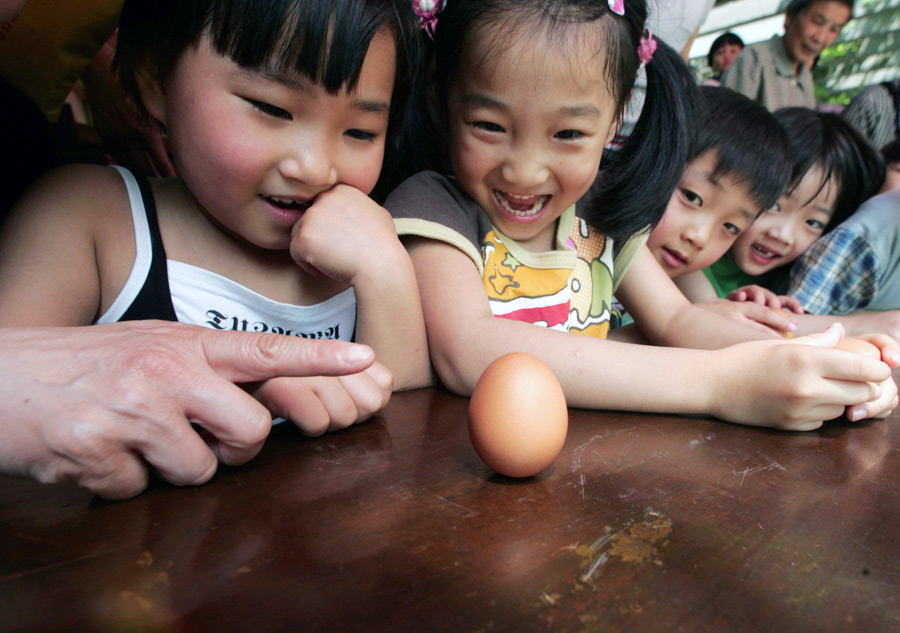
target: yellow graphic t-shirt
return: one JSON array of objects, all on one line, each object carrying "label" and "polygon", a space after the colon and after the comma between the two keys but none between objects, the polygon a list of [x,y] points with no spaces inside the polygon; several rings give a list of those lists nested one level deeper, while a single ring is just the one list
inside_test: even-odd
[{"label": "yellow graphic t-shirt", "polygon": [[484,211],[449,179],[433,172],[424,172],[409,179],[390,195],[384,206],[392,213],[399,234],[436,239],[454,245],[469,256],[480,272],[493,314],[498,317],[521,321],[555,329],[605,338],[609,330],[610,306],[614,290],[638,249],[646,240],[646,235],[636,236],[628,240],[623,248],[617,250],[611,240],[578,217],[576,206],[567,210],[559,219],[554,250],[538,253],[528,251],[493,227]]}]

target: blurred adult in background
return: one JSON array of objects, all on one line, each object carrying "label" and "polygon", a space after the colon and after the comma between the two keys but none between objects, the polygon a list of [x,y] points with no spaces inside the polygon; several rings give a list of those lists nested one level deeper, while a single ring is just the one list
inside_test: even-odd
[{"label": "blurred adult in background", "polygon": [[844,117],[865,136],[870,140],[875,147],[881,148],[900,137],[900,78],[883,83],[867,87],[857,95],[843,112]]},{"label": "blurred adult in background", "polygon": [[706,85],[720,85],[721,77],[724,72],[729,68],[736,57],[740,54],[744,47],[744,42],[739,36],[731,32],[725,32],[717,37],[713,42],[708,53],[707,58],[708,65],[712,68],[714,73],[712,77],[705,82]]},{"label": "blurred adult in background", "polygon": [[[676,51],[680,51],[682,58],[688,61],[691,45],[713,6],[715,0],[662,0],[648,3],[649,13],[646,26],[656,38],[663,41]],[[625,110],[621,127],[608,147],[612,149],[618,149],[630,134],[642,111],[647,83],[645,70],[641,68],[636,79],[632,96]]]},{"label": "blurred adult in background", "polygon": [[855,0],[792,0],[785,11],[785,34],[745,47],[722,76],[721,84],[753,99],[771,111],[790,106],[818,107],[810,67],[823,50],[832,44],[852,15]]},{"label": "blurred adult in background", "polygon": [[[0,165],[0,219],[27,186],[48,169],[65,162],[115,162],[147,176],[167,176],[175,174],[158,129],[147,125],[137,114],[134,106],[125,99],[110,69],[122,0],[92,0],[88,2],[61,3],[53,0],[0,0]],[[78,81],[83,86],[86,105],[104,147],[88,147],[77,139],[74,126],[65,109],[66,101]]]}]

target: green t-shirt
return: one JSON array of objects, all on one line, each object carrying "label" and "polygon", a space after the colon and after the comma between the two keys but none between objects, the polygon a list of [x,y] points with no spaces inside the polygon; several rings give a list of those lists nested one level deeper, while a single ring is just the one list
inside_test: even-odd
[{"label": "green t-shirt", "polygon": [[702,270],[714,287],[717,294],[720,298],[724,298],[731,292],[743,286],[749,285],[757,282],[757,278],[746,273],[740,269],[729,253],[727,253],[712,265]]}]

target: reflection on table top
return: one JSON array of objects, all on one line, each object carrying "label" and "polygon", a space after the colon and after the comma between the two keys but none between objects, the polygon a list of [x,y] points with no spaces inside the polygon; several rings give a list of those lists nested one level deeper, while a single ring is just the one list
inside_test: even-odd
[{"label": "reflection on table top", "polygon": [[103,502],[69,485],[45,486],[24,480],[0,479],[0,631],[104,630],[205,631],[309,630],[436,631],[860,631],[900,629],[900,511],[896,482],[900,481],[900,417],[862,424],[832,423],[816,433],[789,434],[701,419],[570,410],[570,435],[554,466],[533,479],[509,480],[495,475],[479,461],[466,436],[466,400],[432,389],[396,395],[381,417],[347,431],[308,440],[284,425],[275,429],[262,453],[244,468],[224,469],[208,485],[182,490],[156,482],[148,492],[125,502]]}]

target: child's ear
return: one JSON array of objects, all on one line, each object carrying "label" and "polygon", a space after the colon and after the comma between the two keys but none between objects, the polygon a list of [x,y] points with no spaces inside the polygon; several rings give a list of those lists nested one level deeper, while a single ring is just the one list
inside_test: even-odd
[{"label": "child's ear", "polygon": [[161,81],[158,74],[154,69],[150,69],[146,63],[141,69],[137,71],[135,77],[140,93],[142,103],[144,107],[151,116],[164,126],[166,125],[166,95]]}]

